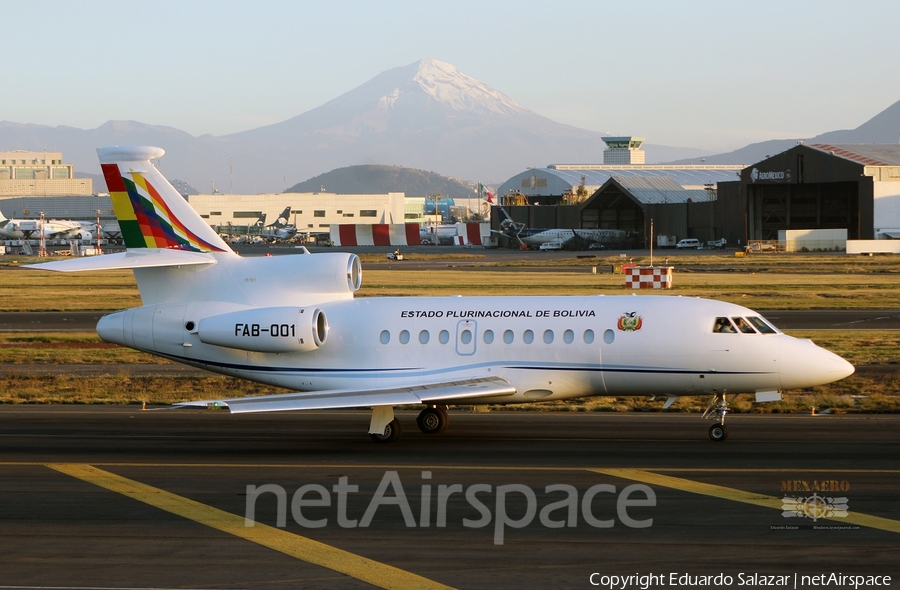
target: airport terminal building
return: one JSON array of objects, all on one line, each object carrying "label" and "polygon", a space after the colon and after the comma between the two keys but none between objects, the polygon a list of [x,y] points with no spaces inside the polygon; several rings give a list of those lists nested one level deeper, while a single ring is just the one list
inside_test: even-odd
[{"label": "airport terminal building", "polygon": [[288,193],[245,195],[215,193],[207,194],[189,195],[185,197],[192,207],[212,226],[224,234],[245,234],[247,226],[255,226],[263,218],[263,225],[274,223],[285,208],[290,207],[289,223],[295,226],[300,234],[328,233],[332,224],[353,224],[404,223],[406,212],[405,194],[401,193],[367,194],[305,193]]},{"label": "airport terminal building", "polygon": [[62,152],[14,150],[0,152],[0,196],[49,196],[72,195],[85,196],[93,194],[92,178],[74,178],[74,165],[62,163]]}]

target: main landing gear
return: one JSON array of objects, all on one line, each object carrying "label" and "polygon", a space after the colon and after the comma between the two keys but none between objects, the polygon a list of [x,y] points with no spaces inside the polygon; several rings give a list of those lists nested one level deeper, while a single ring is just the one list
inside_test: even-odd
[{"label": "main landing gear", "polygon": [[437,434],[445,430],[449,422],[449,420],[446,406],[428,406],[420,412],[417,418],[417,424],[421,432],[427,434]]},{"label": "main landing gear", "polygon": [[709,435],[712,441],[719,442],[727,439],[727,431],[724,424],[726,416],[730,409],[724,393],[716,393],[703,415],[704,419],[712,417],[714,414],[717,423],[712,425],[709,430]]},{"label": "main landing gear", "polygon": [[[395,417],[391,406],[374,407],[369,429],[369,433],[373,441],[379,443],[390,443],[398,439],[401,433],[400,421]],[[446,406],[428,406],[417,416],[417,424],[422,433],[429,434],[436,434],[445,430],[449,422]]]}]

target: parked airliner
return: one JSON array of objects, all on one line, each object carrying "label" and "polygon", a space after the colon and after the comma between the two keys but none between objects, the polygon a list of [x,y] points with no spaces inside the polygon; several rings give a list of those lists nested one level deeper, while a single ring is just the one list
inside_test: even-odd
[{"label": "parked airliner", "polygon": [[580,237],[588,241],[606,245],[618,245],[626,239],[626,232],[614,229],[581,229],[543,228],[527,228],[524,224],[513,221],[507,212],[501,207],[498,212],[500,223],[501,232],[516,240],[524,247],[537,248],[545,244],[553,243],[561,245],[575,237]]},{"label": "parked airliner", "polygon": [[672,296],[426,297],[354,298],[363,278],[359,258],[351,253],[300,254],[291,256],[244,258],[234,253],[152,165],[165,151],[152,147],[108,147],[97,150],[127,248],[123,253],[32,266],[53,271],[133,269],[144,305],[104,316],[96,326],[101,339],[219,373],[291,389],[294,393],[188,402],[184,405],[222,405],[233,413],[357,407],[373,408],[368,431],[374,441],[389,442],[400,436],[400,424],[393,412],[394,405],[424,404],[416,422],[424,434],[443,432],[448,423],[447,405],[508,404],[600,396],[667,396],[666,408],[681,395],[706,396],[711,399],[709,414],[717,419],[708,433],[713,440],[724,440],[728,399],[737,394],[754,394],[758,401],[780,399],[780,391],[830,383],[854,373],[853,365],[809,341],[786,336],[750,308],[713,300]]},{"label": "parked airliner", "polygon": [[93,236],[91,232],[95,230],[96,225],[91,223],[85,223],[69,220],[46,220],[42,221],[38,219],[8,219],[0,211],[0,239],[30,239],[42,233],[46,239],[74,239],[91,240]]}]

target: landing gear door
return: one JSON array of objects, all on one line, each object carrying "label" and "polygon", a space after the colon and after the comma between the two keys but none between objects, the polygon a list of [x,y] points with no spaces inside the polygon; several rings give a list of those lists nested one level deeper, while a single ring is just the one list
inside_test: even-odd
[{"label": "landing gear door", "polygon": [[477,325],[475,321],[471,320],[462,320],[457,323],[456,346],[457,355],[465,356],[474,355],[476,347],[476,331]]}]

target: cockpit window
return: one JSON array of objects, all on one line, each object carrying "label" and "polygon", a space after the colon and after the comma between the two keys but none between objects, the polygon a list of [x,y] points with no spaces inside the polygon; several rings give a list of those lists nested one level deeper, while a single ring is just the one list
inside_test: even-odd
[{"label": "cockpit window", "polygon": [[777,331],[765,321],[761,318],[756,316],[750,316],[746,319],[761,333],[766,334],[770,334],[777,333]]},{"label": "cockpit window", "polygon": [[729,319],[730,318],[724,317],[716,318],[713,330],[714,333],[736,333],[736,330]]},{"label": "cockpit window", "polygon": [[737,327],[742,333],[747,334],[753,334],[757,332],[752,327],[743,317],[733,317],[732,319]]}]

